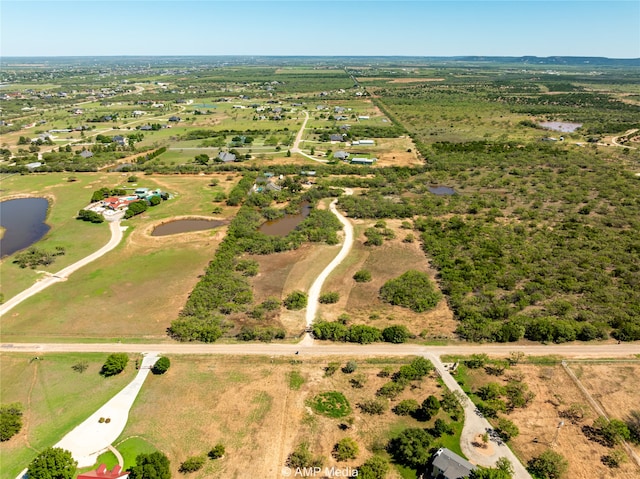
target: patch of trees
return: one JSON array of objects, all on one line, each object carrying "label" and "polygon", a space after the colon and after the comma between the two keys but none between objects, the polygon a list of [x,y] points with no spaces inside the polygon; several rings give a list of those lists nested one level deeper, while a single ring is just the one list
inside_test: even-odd
[{"label": "patch of trees", "polygon": [[135,201],[129,204],[127,207],[124,218],[127,219],[131,218],[146,211],[148,209],[148,205],[145,201],[139,200],[141,201]]},{"label": "patch of trees", "polygon": [[135,463],[136,465],[129,469],[129,479],[171,479],[170,462],[166,455],[160,452],[154,452],[147,454],[139,454],[136,458]]},{"label": "patch of trees", "polygon": [[77,461],[73,459],[71,452],[61,448],[50,447],[41,452],[28,466],[27,472],[29,479],[74,479],[77,466]]},{"label": "patch of trees", "polygon": [[269,342],[275,339],[284,339],[286,335],[286,331],[282,327],[268,326],[243,326],[240,331],[236,336],[236,338],[242,341],[250,341],[257,340],[265,342]]},{"label": "patch of trees", "polygon": [[91,202],[97,202],[109,197],[114,196],[122,196],[127,194],[126,190],[119,188],[113,188],[103,187],[98,190],[94,191],[91,197]]},{"label": "patch of trees", "polygon": [[22,405],[19,403],[10,403],[12,404],[0,405],[0,441],[2,442],[7,441],[20,432],[22,425],[22,418],[23,414]]},{"label": "patch of trees", "polygon": [[353,279],[357,282],[361,283],[365,282],[369,282],[372,280],[372,276],[370,271],[368,270],[359,270],[354,274]]},{"label": "patch of trees", "polygon": [[334,292],[329,292],[321,294],[319,297],[319,302],[323,304],[334,304],[338,302],[340,298],[340,296],[339,292],[333,291]]},{"label": "patch of trees", "polygon": [[437,305],[441,298],[441,294],[436,290],[431,280],[427,274],[414,270],[410,270],[396,278],[388,281],[380,288],[380,296],[383,301],[391,304],[408,308],[415,312],[424,312],[432,309]]},{"label": "patch of trees", "polygon": [[66,251],[63,246],[57,246],[53,252],[49,252],[32,246],[25,251],[16,254],[13,263],[24,269],[28,267],[35,270],[39,266],[48,266],[54,263],[57,256],[65,255]]},{"label": "patch of trees", "polygon": [[100,374],[106,377],[114,376],[122,372],[126,367],[128,363],[129,359],[128,355],[125,353],[111,353],[107,358],[105,362],[102,367]]},{"label": "patch of trees", "polygon": [[299,310],[304,309],[307,305],[308,297],[307,299],[307,294],[299,290],[295,290],[288,295],[283,302],[285,307],[290,310]]},{"label": "patch of trees", "polygon": [[96,212],[89,210],[81,209],[78,213],[77,219],[93,223],[100,223],[104,222],[104,217]]},{"label": "patch of trees", "polygon": [[404,342],[410,337],[410,334],[404,326],[392,326],[382,329],[366,325],[354,325],[348,326],[339,321],[332,322],[324,321],[316,321],[312,328],[315,339],[358,343],[363,344],[369,344],[374,342],[385,341],[393,343]]}]

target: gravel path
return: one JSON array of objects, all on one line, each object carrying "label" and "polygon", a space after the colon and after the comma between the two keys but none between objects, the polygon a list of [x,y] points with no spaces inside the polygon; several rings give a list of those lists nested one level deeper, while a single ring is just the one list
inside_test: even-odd
[{"label": "gravel path", "polygon": [[[319,298],[322,287],[329,275],[348,255],[352,247],[354,238],[354,232],[352,224],[336,209],[337,198],[330,203],[330,210],[337,217],[344,227],[344,231],[345,235],[342,247],[334,259],[329,263],[315,280],[309,290],[308,295],[308,300],[306,312],[306,323],[308,329],[316,318],[317,311],[319,304]],[[351,189],[345,189],[346,194],[349,195],[353,193]]]}]

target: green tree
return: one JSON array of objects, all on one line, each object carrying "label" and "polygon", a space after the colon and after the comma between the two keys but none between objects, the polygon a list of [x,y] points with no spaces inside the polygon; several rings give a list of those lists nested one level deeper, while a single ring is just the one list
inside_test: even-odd
[{"label": "green tree", "polygon": [[388,281],[380,288],[380,296],[382,300],[391,304],[408,308],[416,312],[424,312],[434,308],[440,300],[441,294],[435,289],[431,280],[427,274],[414,270],[410,270],[396,278]]},{"label": "green tree", "polygon": [[41,453],[29,464],[27,472],[30,479],[74,479],[78,462],[73,459],[71,452],[63,449],[50,447],[46,449]]},{"label": "green tree", "polygon": [[513,438],[519,435],[519,429],[516,424],[509,420],[505,418],[499,418],[497,422],[497,426],[496,430],[499,435],[504,441],[508,441]]},{"label": "green tree", "polygon": [[530,473],[537,479],[559,479],[565,474],[568,468],[568,463],[562,455],[550,449],[548,449],[538,456],[528,461],[527,468]]},{"label": "green tree", "polygon": [[149,198],[149,202],[150,206],[155,206],[159,205],[162,201],[160,197],[154,195]]},{"label": "green tree", "polygon": [[625,440],[630,440],[630,432],[628,427],[623,421],[616,419],[607,420],[605,417],[601,416],[595,420],[592,428],[595,432],[596,435],[600,437],[603,443],[609,447],[611,447]]},{"label": "green tree", "polygon": [[439,400],[434,396],[430,394],[423,402],[421,406],[421,410],[420,411],[422,416],[427,420],[431,419],[435,415],[437,414],[440,409],[441,405]]},{"label": "green tree", "polygon": [[129,360],[127,353],[114,353],[109,355],[106,360],[101,369],[101,374],[106,377],[116,375],[123,371],[127,365]]},{"label": "green tree", "polygon": [[166,373],[170,366],[170,359],[164,356],[161,356],[156,362],[153,367],[152,370],[153,374],[160,375]]},{"label": "green tree", "polygon": [[418,428],[409,428],[404,430],[395,438],[390,441],[388,449],[396,462],[403,465],[416,469],[423,467],[429,460],[431,456],[429,448],[433,439],[424,429]]},{"label": "green tree", "polygon": [[319,296],[319,302],[323,304],[333,304],[338,302],[340,298],[340,296],[339,292],[328,292]]},{"label": "green tree", "polygon": [[23,416],[22,405],[19,403],[13,403],[0,406],[0,441],[7,441],[16,434],[19,433],[22,427],[22,414]]},{"label": "green tree", "polygon": [[358,477],[361,479],[384,479],[389,471],[389,465],[388,461],[384,458],[380,456],[374,456],[369,459],[362,465],[358,469]]},{"label": "green tree", "polygon": [[350,374],[356,371],[357,367],[357,363],[354,361],[348,361],[344,367],[342,368],[342,372],[346,374]]},{"label": "green tree", "polygon": [[166,455],[160,452],[154,452],[147,454],[140,454],[137,456],[135,461],[136,465],[129,470],[129,479],[171,479],[170,462]]},{"label": "green tree", "polygon": [[205,154],[200,154],[196,156],[195,157],[195,162],[201,165],[206,166],[210,160],[209,156]]},{"label": "green tree", "polygon": [[290,310],[300,310],[306,307],[308,299],[306,294],[301,291],[297,290],[292,292],[285,298],[284,303],[285,307]]},{"label": "green tree", "polygon": [[345,437],[337,443],[336,443],[333,449],[332,454],[336,460],[341,461],[345,461],[349,459],[355,459],[359,453],[359,449],[358,445],[355,440],[349,437]]}]

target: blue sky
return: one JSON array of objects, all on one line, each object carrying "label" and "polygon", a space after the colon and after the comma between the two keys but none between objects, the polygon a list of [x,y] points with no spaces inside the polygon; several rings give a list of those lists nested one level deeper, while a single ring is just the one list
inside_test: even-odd
[{"label": "blue sky", "polygon": [[482,0],[408,1],[371,0],[317,1],[310,0],[280,1],[267,0],[255,1],[176,0],[44,1],[0,0],[0,55],[5,56],[193,55],[373,55],[440,56],[478,55],[491,56],[603,56],[615,58],[640,58],[640,0],[608,0],[552,1],[534,0],[486,1]]}]

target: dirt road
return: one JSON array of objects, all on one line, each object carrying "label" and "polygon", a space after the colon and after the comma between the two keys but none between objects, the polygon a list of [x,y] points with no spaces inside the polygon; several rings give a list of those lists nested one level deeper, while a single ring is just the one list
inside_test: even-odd
[{"label": "dirt road", "polygon": [[305,153],[299,148],[299,145],[302,140],[302,136],[303,136],[306,125],[309,119],[309,115],[307,111],[304,111],[305,119],[300,129],[297,134],[291,149],[290,150],[292,154],[295,153],[299,154],[311,160],[322,163],[327,163],[329,160],[320,159],[316,158]]},{"label": "dirt road", "polygon": [[[348,255],[353,244],[354,236],[354,230],[352,225],[336,208],[337,198],[330,203],[330,211],[337,217],[344,227],[344,233],[345,235],[342,247],[336,256],[325,268],[315,280],[309,290],[308,295],[308,303],[306,311],[306,323],[308,329],[316,319],[317,310],[319,305],[319,298],[322,286],[330,274]],[[354,192],[350,189],[345,189],[346,195],[350,195]]]},{"label": "dirt road", "polygon": [[54,274],[48,276],[38,281],[32,286],[13,297],[0,306],[0,316],[6,313],[21,302],[34,295],[55,283],[66,280],[72,273],[98,258],[102,256],[116,247],[124,236],[120,225],[120,221],[114,221],[109,223],[111,234],[111,238],[107,244],[95,252],[78,261]]},{"label": "dirt road", "polygon": [[150,344],[132,343],[0,343],[0,352],[34,352],[41,353],[52,352],[118,352],[141,353],[155,350],[163,354],[197,354],[293,356],[297,350],[301,360],[306,356],[320,357],[327,356],[362,357],[387,356],[407,356],[431,354],[439,357],[443,355],[466,355],[484,353],[494,357],[507,357],[511,351],[521,351],[528,356],[546,356],[555,355],[565,358],[627,358],[640,354],[640,342],[617,344],[610,343],[602,344],[527,345],[493,344],[471,344],[461,343],[456,345],[436,346],[425,346],[414,344],[404,344],[394,345],[386,343],[367,345],[322,343],[316,341],[313,345],[264,343],[256,344],[231,344],[177,343],[167,339],[166,342]]}]

